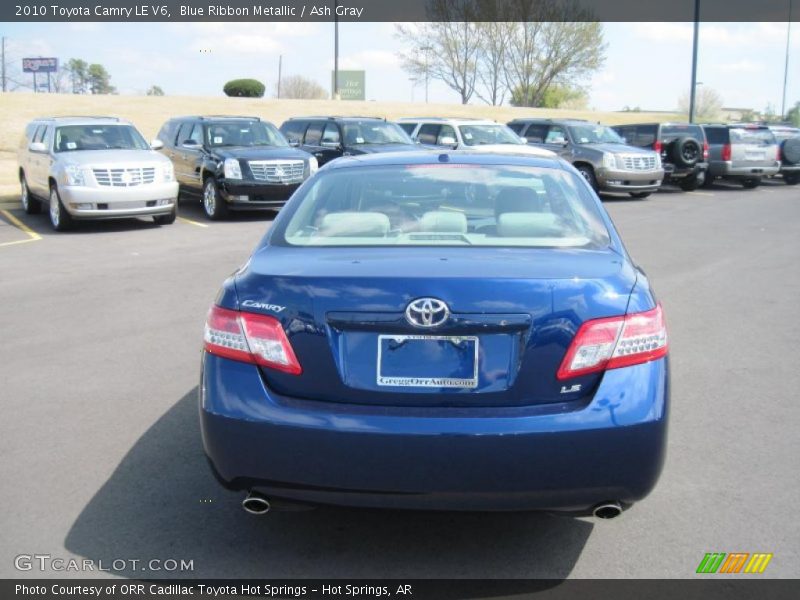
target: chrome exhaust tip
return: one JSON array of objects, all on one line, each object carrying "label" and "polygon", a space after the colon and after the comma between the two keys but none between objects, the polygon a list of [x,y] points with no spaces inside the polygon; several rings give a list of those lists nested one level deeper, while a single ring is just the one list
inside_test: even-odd
[{"label": "chrome exhaust tip", "polygon": [[243,509],[248,513],[254,515],[263,515],[270,511],[271,505],[268,499],[255,492],[250,491],[242,502]]},{"label": "chrome exhaust tip", "polygon": [[602,503],[595,506],[592,512],[593,516],[600,519],[612,519],[618,517],[622,512],[622,508],[619,502],[608,502],[606,503]]}]

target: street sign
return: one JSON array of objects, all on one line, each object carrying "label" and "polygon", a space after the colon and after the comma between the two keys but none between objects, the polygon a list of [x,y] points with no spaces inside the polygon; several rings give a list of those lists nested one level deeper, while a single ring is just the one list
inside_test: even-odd
[{"label": "street sign", "polygon": [[23,72],[28,73],[54,73],[58,71],[58,59],[54,57],[46,58],[39,57],[35,58],[22,58]]},{"label": "street sign", "polygon": [[[365,70],[338,70],[339,82],[338,91],[339,95],[342,100],[365,100]],[[335,80],[335,72],[332,70],[331,78],[333,95],[336,91]]]}]

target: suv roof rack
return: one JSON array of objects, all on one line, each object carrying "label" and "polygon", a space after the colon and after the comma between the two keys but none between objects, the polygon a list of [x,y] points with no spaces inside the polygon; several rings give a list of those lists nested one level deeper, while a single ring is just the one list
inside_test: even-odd
[{"label": "suv roof rack", "polygon": [[256,116],[236,115],[218,115],[213,114],[209,115],[200,115],[197,117],[201,120],[208,119],[243,119],[254,120],[261,121],[260,117]]},{"label": "suv roof rack", "polygon": [[43,117],[35,120],[54,120],[52,121],[63,119],[89,119],[108,120],[118,122],[122,120],[117,117],[112,116],[96,115],[57,115],[55,116]]},{"label": "suv roof rack", "polygon": [[292,117],[288,120],[302,120],[315,119],[326,120],[349,119],[371,119],[385,121],[387,117],[359,115],[327,115],[325,116],[315,115],[310,116]]}]

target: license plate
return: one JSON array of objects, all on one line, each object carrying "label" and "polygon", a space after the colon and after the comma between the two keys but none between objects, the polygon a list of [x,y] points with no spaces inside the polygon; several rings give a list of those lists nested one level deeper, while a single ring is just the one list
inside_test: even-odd
[{"label": "license plate", "polygon": [[476,388],[478,384],[478,371],[479,339],[475,336],[394,335],[379,335],[377,353],[377,385],[395,387]]}]

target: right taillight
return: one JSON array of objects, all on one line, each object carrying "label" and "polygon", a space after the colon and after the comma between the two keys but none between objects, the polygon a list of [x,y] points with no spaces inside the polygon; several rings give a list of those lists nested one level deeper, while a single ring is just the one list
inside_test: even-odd
[{"label": "right taillight", "polygon": [[709,157],[709,145],[707,141],[703,143],[703,161],[707,161]]},{"label": "right taillight", "polygon": [[721,155],[721,159],[724,161],[729,161],[731,160],[732,150],[731,144],[724,144],[722,150]]},{"label": "right taillight", "polygon": [[576,334],[565,356],[557,373],[557,379],[562,380],[601,371],[648,362],[667,356],[668,348],[667,332],[661,305],[659,303],[655,308],[649,311],[608,318],[590,320],[583,323]]},{"label": "right taillight", "polygon": [[662,149],[662,143],[660,140],[656,140],[653,145],[653,150],[658,153],[661,153]]},{"label": "right taillight", "polygon": [[296,375],[302,374],[302,369],[280,322],[275,318],[265,315],[230,310],[215,305],[209,310],[204,333],[204,347],[209,353],[229,359],[260,365]]}]

